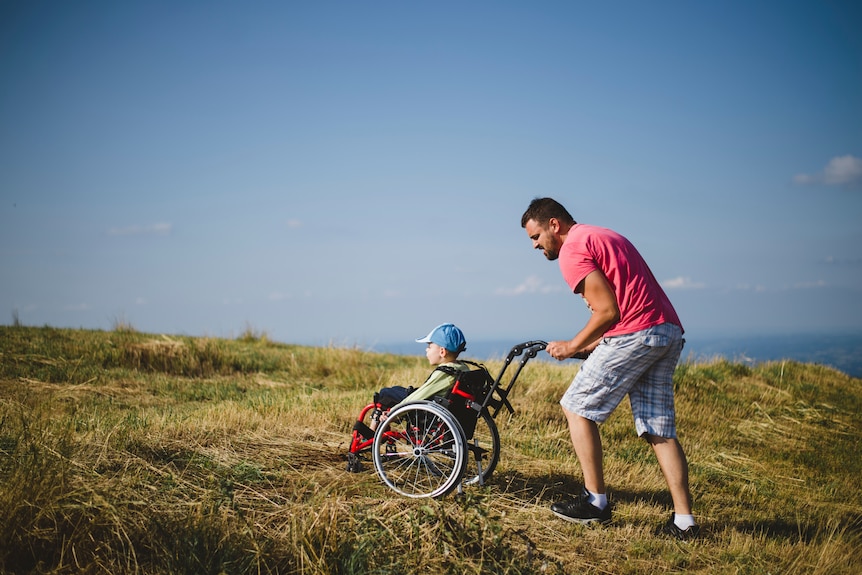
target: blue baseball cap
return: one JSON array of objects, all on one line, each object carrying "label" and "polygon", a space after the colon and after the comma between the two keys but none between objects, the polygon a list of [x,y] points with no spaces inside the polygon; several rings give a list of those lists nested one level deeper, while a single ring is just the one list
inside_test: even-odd
[{"label": "blue baseball cap", "polygon": [[425,337],[415,341],[419,343],[434,343],[453,353],[458,353],[466,350],[466,340],[461,330],[453,324],[449,323],[445,323],[436,327]]}]

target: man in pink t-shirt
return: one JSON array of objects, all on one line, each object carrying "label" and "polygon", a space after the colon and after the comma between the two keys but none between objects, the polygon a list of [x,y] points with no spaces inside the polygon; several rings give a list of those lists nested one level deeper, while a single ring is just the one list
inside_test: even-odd
[{"label": "man in pink t-shirt", "polygon": [[578,358],[586,360],[560,402],[567,419],[574,448],[584,473],[584,489],[577,499],[554,503],[550,509],[561,518],[579,523],[610,522],[611,514],[604,483],[601,439],[598,428],[628,395],[637,431],[653,448],[673,499],[674,513],[660,531],[682,540],[694,538],[699,533],[692,514],[686,457],[676,435],[672,377],[683,346],[681,322],[668,298],[641,255],[627,239],[612,230],[577,223],[563,206],[551,198],[535,198],[523,215],[521,222],[536,249],[541,249],[548,260],[558,260],[563,277],[571,289],[585,300],[591,311],[588,323],[569,341],[551,341],[545,350],[556,359]]}]

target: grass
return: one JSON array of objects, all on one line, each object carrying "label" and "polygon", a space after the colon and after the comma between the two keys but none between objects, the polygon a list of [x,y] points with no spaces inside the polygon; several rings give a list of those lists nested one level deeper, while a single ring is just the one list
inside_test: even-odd
[{"label": "grass", "polygon": [[[586,528],[557,520],[547,508],[555,498],[577,492],[580,473],[557,401],[577,369],[575,363],[532,362],[522,373],[511,397],[517,413],[498,417],[503,448],[500,464],[488,486],[468,488],[465,496],[419,501],[397,497],[372,472],[346,474],[344,456],[353,418],[375,390],[385,385],[419,383],[430,371],[424,358],[370,353],[359,349],[315,348],[278,344],[249,328],[235,340],[139,334],[124,323],[109,332],[0,326],[0,573],[187,573],[191,574],[508,573],[796,573],[837,574],[862,572],[862,382],[828,368],[785,361],[749,367],[722,360],[681,364],[676,371],[678,426],[689,460],[696,514],[706,533],[702,539],[685,545],[652,534],[670,514],[669,496],[650,449],[634,436],[629,409],[623,405],[601,429],[615,522],[605,528]],[[488,362],[493,373],[501,363]]]}]

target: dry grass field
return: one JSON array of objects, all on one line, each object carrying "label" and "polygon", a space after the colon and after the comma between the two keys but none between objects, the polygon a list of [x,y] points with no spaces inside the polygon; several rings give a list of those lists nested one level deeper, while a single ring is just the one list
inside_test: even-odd
[{"label": "dry grass field", "polygon": [[[423,358],[376,354],[357,349],[299,347],[272,342],[251,331],[234,340],[179,337],[138,333],[126,325],[109,332],[13,326],[0,328],[0,573],[222,574],[609,573],[858,574],[862,566],[862,382],[831,369],[786,361],[750,367],[721,360],[679,365],[676,375],[679,436],[688,454],[696,514],[704,529],[702,538],[685,544],[653,534],[670,513],[670,500],[649,446],[635,437],[628,407],[623,405],[601,429],[606,453],[606,476],[615,516],[611,526],[588,528],[558,520],[547,508],[557,498],[578,492],[580,473],[557,400],[577,369],[577,363],[530,362],[511,395],[517,414],[497,418],[502,440],[501,461],[489,484],[437,500],[401,498],[380,482],[370,464],[364,473],[347,474],[344,463],[352,421],[377,388],[388,384],[419,384],[430,370]],[[487,366],[495,374],[501,363],[492,361]]]}]

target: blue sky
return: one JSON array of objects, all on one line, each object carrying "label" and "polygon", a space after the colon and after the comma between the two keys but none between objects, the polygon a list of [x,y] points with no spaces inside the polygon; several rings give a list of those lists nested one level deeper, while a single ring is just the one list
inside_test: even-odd
[{"label": "blue sky", "polygon": [[555,339],[573,336],[588,318],[586,306],[566,290],[557,267],[531,248],[519,219],[532,197],[549,195],[563,202],[578,221],[614,228],[634,241],[666,288],[690,335],[862,331],[862,9],[857,2],[394,2],[49,2],[14,0],[0,3],[0,313],[27,325],[110,329],[120,321],[145,332],[234,337],[249,327],[281,342],[366,346],[412,340],[445,320],[460,324],[469,339]]}]

